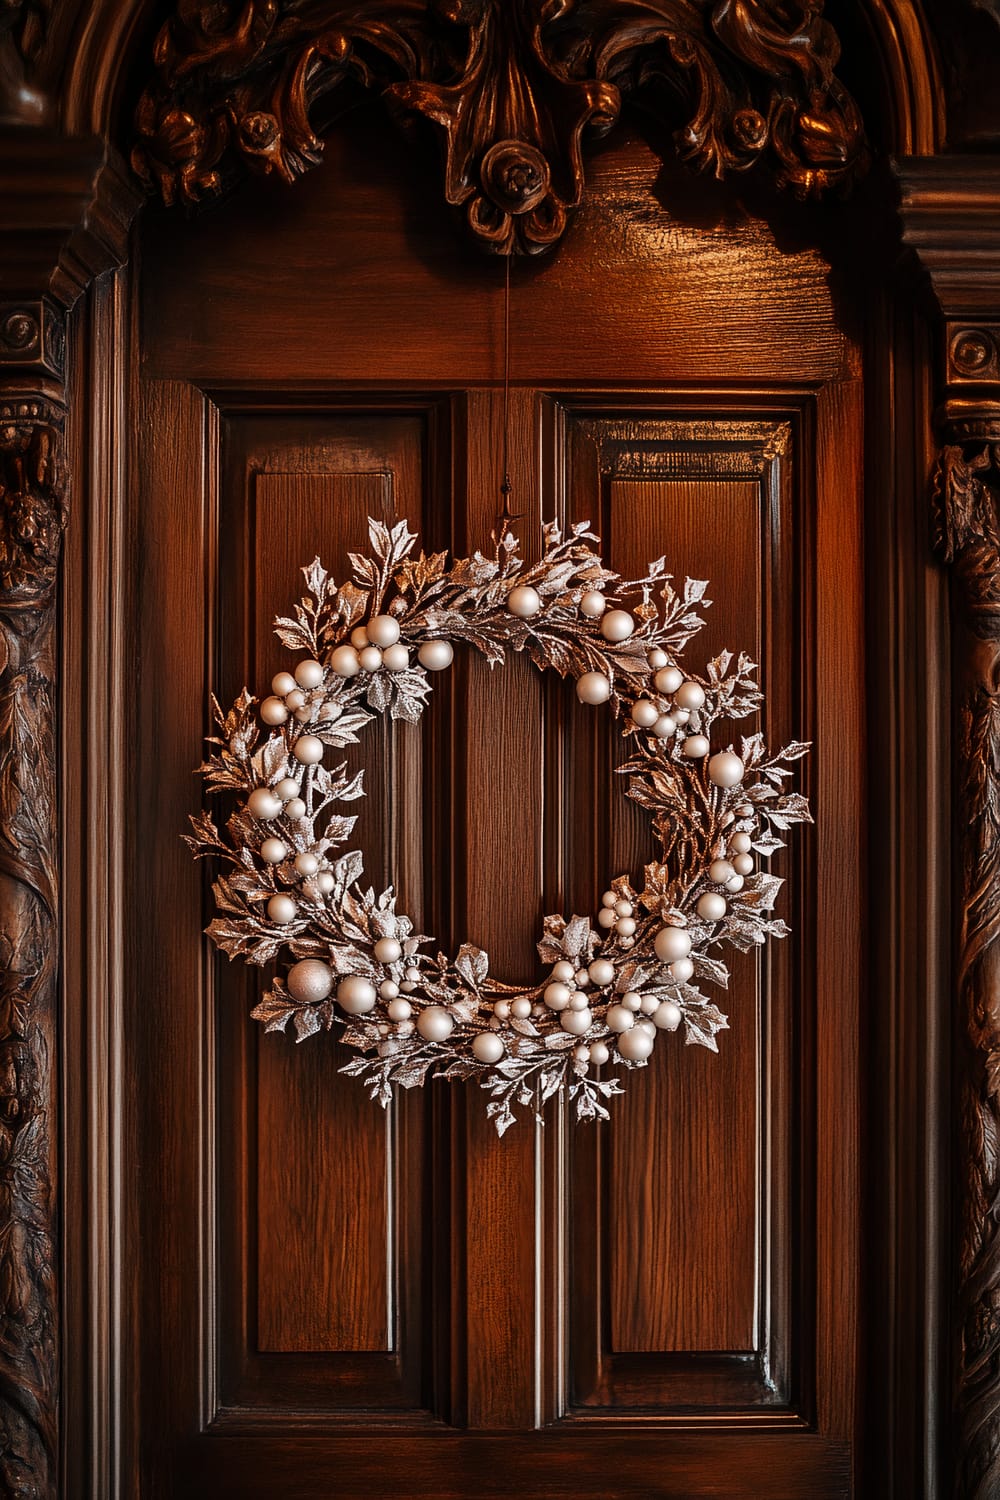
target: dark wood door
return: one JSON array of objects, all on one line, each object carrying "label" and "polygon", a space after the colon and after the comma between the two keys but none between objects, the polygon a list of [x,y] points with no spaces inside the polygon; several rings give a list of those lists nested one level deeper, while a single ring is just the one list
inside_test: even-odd
[{"label": "dark wood door", "polygon": [[[512,471],[524,547],[537,553],[541,518],[592,519],[613,566],[628,573],[665,551],[675,572],[711,579],[709,624],[690,656],[741,646],[762,662],[768,738],[815,740],[802,778],[819,818],[779,860],[792,938],[737,968],[719,1057],[673,1038],[630,1083],[609,1125],[578,1127],[552,1102],[543,1128],[522,1122],[498,1142],[477,1089],[436,1083],[384,1113],[338,1068],[346,1058],[334,1040],[265,1036],[249,1018],[258,978],[206,946],[207,889],[179,840],[200,793],[192,773],[208,728],[209,696],[260,688],[285,658],[268,622],[299,595],[298,567],[318,553],[335,574],[364,542],[367,515],[405,517],[427,545],[460,551],[487,543],[500,481],[503,267],[464,245],[456,224],[425,208],[421,172],[374,119],[365,144],[331,139],[328,164],[293,194],[257,184],[188,226],[150,210],[143,225],[136,332],[140,359],[130,460],[139,506],[129,1049],[136,1113],[127,1145],[136,1191],[128,1254],[135,1285],[130,1446],[144,1496],[634,1496],[825,1497],[851,1494],[861,1412],[859,1011],[864,980],[861,887],[864,730],[860,537],[861,381],[847,298],[837,301],[824,255],[727,189],[693,184],[634,135],[596,161],[588,201],[558,255],[514,268]],[[532,979],[543,912],[593,909],[608,873],[640,868],[650,852],[644,822],[615,789],[610,725],[519,658],[492,675],[478,659],[459,658],[421,723],[370,737],[360,749],[370,786],[358,832],[373,879],[396,880],[420,925],[451,949],[468,937],[512,980]]]}]

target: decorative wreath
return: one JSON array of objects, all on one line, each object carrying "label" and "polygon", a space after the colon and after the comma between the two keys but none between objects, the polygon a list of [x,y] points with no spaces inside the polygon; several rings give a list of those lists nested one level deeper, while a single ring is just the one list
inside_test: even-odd
[{"label": "decorative wreath", "polygon": [[[416,539],[404,520],[390,528],[369,519],[371,556],[350,555],[354,579],[338,587],[317,559],[303,570],[308,590],[292,617],[276,619],[278,638],[305,658],[275,677],[260,707],[245,689],[228,714],[213,703],[220,731],[201,770],[209,790],[235,792],[240,801],[221,833],[206,811],[193,818],[189,846],[223,866],[213,886],[218,913],[206,931],[224,952],[257,965],[288,962],[252,1013],[270,1032],[291,1027],[299,1042],[342,1021],[341,1040],[361,1052],[341,1070],[365,1078],[373,1098],[388,1106],[396,1084],[408,1089],[434,1077],[478,1080],[491,1096],[486,1108],[501,1135],[513,1122],[515,1103],[538,1110],[551,1095],[566,1090],[579,1118],[609,1117],[605,1101],[622,1089],[607,1067],[644,1067],[660,1033],[684,1029],[685,1040],[712,1049],[728,1020],[698,984],[728,985],[728,969],[714,951],[729,944],[743,952],[789,930],[772,912],[781,881],[755,867],[782,845],[780,833],[811,816],[804,796],[785,789],[791,763],[810,748],[797,741],[770,757],[760,734],[712,745],[717,724],[752,714],[763,702],[749,657],[725,652],[708,663],[704,679],[680,669],[679,655],[700,624],[706,584],[688,579],[677,593],[660,557],[639,580],[625,581],[606,567],[586,521],[565,537],[555,523],[545,527],[543,558],[527,567],[506,524],[495,537],[495,553],[449,561],[446,552],[411,557]],[[531,989],[501,983],[490,975],[487,953],[465,942],[454,957],[422,951],[431,943],[396,906],[395,891],[364,889],[361,853],[336,853],[357,822],[336,806],[362,797],[362,776],[323,762],[327,751],[353,743],[377,713],[414,723],[425,709],[432,675],[451,666],[455,641],[469,643],[497,666],[509,648],[576,680],[576,693],[585,704],[610,704],[631,750],[618,771],[628,778],[628,795],[649,811],[662,854],[635,883],[627,873],[610,880],[595,916],[545,916],[538,952],[549,972]]]}]

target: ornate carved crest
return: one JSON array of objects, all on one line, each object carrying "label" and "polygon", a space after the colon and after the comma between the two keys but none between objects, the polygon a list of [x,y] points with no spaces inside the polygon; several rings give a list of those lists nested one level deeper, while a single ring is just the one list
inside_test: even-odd
[{"label": "ornate carved crest", "polygon": [[673,127],[680,156],[718,175],[764,163],[800,196],[819,192],[854,173],[865,155],[861,120],[853,101],[833,72],[840,45],[818,2],[789,6],[778,0],[352,0],[251,0],[240,6],[181,0],[154,46],[155,75],[137,106],[133,167],[167,201],[194,201],[219,189],[224,175],[238,164],[291,181],[319,161],[323,150],[316,121],[323,99],[349,80],[378,91],[392,108],[422,115],[440,130],[445,150],[445,198],[462,211],[474,236],[487,250],[538,253],[557,243],[584,191],[582,145],[614,124],[625,98],[636,97]]}]

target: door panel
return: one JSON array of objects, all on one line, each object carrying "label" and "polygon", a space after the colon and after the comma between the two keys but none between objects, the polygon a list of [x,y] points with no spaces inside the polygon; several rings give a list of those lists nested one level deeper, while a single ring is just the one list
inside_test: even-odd
[{"label": "door panel", "polygon": [[[144,990],[130,1037],[141,1110],[133,1164],[142,1187],[133,1256],[142,1308],[135,1354],[144,1494],[159,1496],[354,1495],[621,1494],[841,1496],[849,1492],[857,1400],[857,1167],[844,1159],[857,1132],[862,661],[856,357],[815,249],[777,250],[773,230],[729,199],[727,215],[681,226],[650,192],[652,153],[636,138],[601,158],[594,194],[558,258],[515,276],[511,449],[515,502],[526,555],[537,555],[541,518],[592,519],[611,565],[631,577],[664,552],[675,574],[710,578],[714,603],[687,654],[695,668],[727,645],[762,663],[768,740],[816,739],[801,784],[818,798],[822,821],[774,861],[793,935],[762,958],[735,959],[719,1057],[668,1037],[601,1127],[576,1126],[556,1101],[497,1141],[476,1088],[432,1083],[383,1112],[338,1068],[347,1058],[334,1039],[266,1035],[248,1018],[261,978],[210,953],[201,936],[211,898],[176,837],[197,800],[193,776],[213,692],[228,703],[246,682],[257,693],[288,658],[269,630],[300,594],[299,568],[317,554],[337,577],[366,542],[366,515],[405,516],[428,549],[486,547],[496,512],[502,432],[498,268],[463,249],[446,224],[413,219],[391,142],[374,133],[365,173],[315,175],[279,221],[269,194],[242,195],[185,233],[185,277],[177,276],[171,225],[148,219],[141,291],[142,366],[132,452],[140,530],[137,825],[131,943]],[[355,840],[373,880],[398,883],[404,908],[446,948],[477,941],[504,979],[534,980],[542,914],[591,910],[613,874],[640,869],[653,852],[644,819],[616,784],[622,746],[605,718],[518,656],[496,672],[460,652],[418,726],[371,726],[348,762],[366,770]]]}]

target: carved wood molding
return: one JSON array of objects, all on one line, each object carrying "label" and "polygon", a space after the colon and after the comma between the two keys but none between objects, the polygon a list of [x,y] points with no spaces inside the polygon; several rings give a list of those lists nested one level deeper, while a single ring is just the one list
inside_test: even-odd
[{"label": "carved wood molding", "polygon": [[962,1500],[990,1500],[1000,1493],[1000,942],[1000,599],[1000,164],[995,159],[957,156],[939,159],[910,159],[899,164],[903,238],[916,252],[938,307],[941,351],[938,422],[940,444],[933,477],[934,544],[952,576],[953,699],[956,721],[955,816],[956,842],[954,1001],[956,1008],[956,1151],[961,1209],[955,1278],[959,1313],[954,1370],[954,1494]]},{"label": "carved wood molding", "polygon": [[194,201],[219,189],[225,174],[240,165],[290,181],[319,161],[323,147],[315,120],[329,96],[348,80],[378,91],[394,110],[424,116],[441,132],[445,150],[445,193],[482,247],[502,253],[543,251],[558,241],[583,194],[583,142],[611,128],[626,97],[636,96],[673,126],[680,156],[719,175],[765,162],[781,184],[804,196],[847,180],[866,154],[858,108],[834,73],[840,45],[818,2],[789,6],[781,0],[318,0],[249,0],[239,7],[220,7],[211,0],[180,0],[154,44],[154,74],[137,107],[133,168],[168,201]]},{"label": "carved wood molding", "polygon": [[62,362],[58,337],[46,356],[49,307],[0,308],[0,972],[0,1486],[6,1495],[41,1497],[57,1493],[58,1339],[55,1172],[57,1075],[56,1024],[59,937],[54,705],[56,578],[65,514],[65,478],[60,457],[64,410],[57,389],[42,378],[8,378],[11,367],[24,367],[26,350],[34,350],[31,376]]}]

